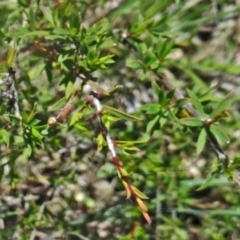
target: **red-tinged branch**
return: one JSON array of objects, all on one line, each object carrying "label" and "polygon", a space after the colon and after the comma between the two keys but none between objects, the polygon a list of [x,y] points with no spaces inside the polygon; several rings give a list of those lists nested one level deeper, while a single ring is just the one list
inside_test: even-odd
[{"label": "red-tinged branch", "polygon": [[68,101],[67,103],[62,109],[56,118],[57,120],[64,119],[69,115],[72,110],[72,100]]},{"label": "red-tinged branch", "polygon": [[122,167],[117,157],[113,157],[113,161],[115,165],[118,169],[120,172],[121,173],[120,169],[122,168]]},{"label": "red-tinged branch", "polygon": [[[58,117],[50,117],[48,120],[48,124],[50,127],[54,126],[58,123],[62,121],[68,117],[71,113],[73,109],[73,98],[76,94],[76,91],[73,96],[70,99],[60,111],[58,115],[56,116]],[[81,107],[82,108],[78,110],[78,112],[82,112],[86,107],[86,105],[85,105]]]},{"label": "red-tinged branch", "polygon": [[212,119],[209,119],[205,121],[205,124],[208,126],[210,126],[219,120],[224,117],[227,117],[228,115],[227,111],[223,111],[223,112],[217,115]]},{"label": "red-tinged branch", "polygon": [[132,186],[128,180],[129,179],[125,176],[122,176],[122,180],[126,182],[127,184],[127,186],[130,192],[135,199],[139,198],[138,197],[132,187]]},{"label": "red-tinged branch", "polygon": [[112,140],[107,128],[106,127],[101,118],[103,112],[103,108],[100,101],[99,100],[96,96],[89,96],[89,97],[86,102],[88,104],[93,104],[95,107],[97,111],[98,115],[100,119],[101,126],[103,130],[103,135],[104,135],[107,142],[108,147],[111,152],[113,160],[113,162],[115,165],[117,169],[119,174],[119,178],[121,179],[123,184],[126,189],[127,193],[127,198],[128,198],[132,195],[136,201],[140,208],[144,217],[148,224],[151,224],[151,219],[149,215],[148,214],[148,210],[147,208],[141,199],[142,198],[146,199],[147,197],[142,193],[130,184],[129,180],[128,179],[128,175],[127,171],[123,168],[120,162],[115,149],[115,144],[113,140]]},{"label": "red-tinged branch", "polygon": [[[107,128],[103,122],[102,120],[103,110],[101,103],[98,98],[98,95],[92,91],[93,95],[91,95],[87,98],[86,103],[81,109],[82,111],[87,105],[91,105],[93,104],[97,111],[97,112],[100,122],[102,130],[102,133],[101,133],[104,137],[107,143],[109,149],[112,155],[114,165],[116,166],[119,176],[126,190],[128,199],[132,195],[141,209],[142,213],[148,224],[151,224],[151,220],[149,215],[148,214],[148,210],[141,199],[148,199],[148,197],[146,196],[133,186],[130,183],[128,179],[129,174],[127,172],[122,166],[117,155],[115,148],[117,144],[112,140]],[[72,109],[72,98],[76,95],[74,94],[62,109],[58,115],[57,117],[53,117],[49,118],[48,123],[49,126],[53,126],[58,123],[58,121],[67,117],[71,111]]]}]

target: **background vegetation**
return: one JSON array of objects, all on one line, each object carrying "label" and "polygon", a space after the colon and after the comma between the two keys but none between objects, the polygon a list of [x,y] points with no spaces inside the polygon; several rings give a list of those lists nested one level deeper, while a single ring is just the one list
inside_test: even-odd
[{"label": "background vegetation", "polygon": [[[239,1],[213,0],[147,0],[84,1],[72,0],[53,1],[39,0],[0,1],[0,59],[1,63],[0,134],[0,239],[117,239],[121,240],[134,239],[196,239],[233,240],[240,239],[239,176],[239,78],[240,70]],[[88,94],[81,91],[89,80],[97,82],[91,89],[106,93],[98,95],[104,108],[101,118],[112,138],[121,164],[128,174],[119,177],[106,141],[106,135],[95,108],[85,104]],[[143,201],[148,208],[148,213],[152,221],[150,225],[146,222],[134,197],[126,200],[125,177],[133,185],[150,198]]]}]

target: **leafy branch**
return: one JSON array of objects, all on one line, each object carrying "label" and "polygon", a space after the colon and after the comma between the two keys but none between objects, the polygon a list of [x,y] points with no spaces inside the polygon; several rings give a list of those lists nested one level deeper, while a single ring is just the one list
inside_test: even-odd
[{"label": "leafy branch", "polygon": [[[219,120],[222,116],[217,115],[221,113],[219,110],[218,112],[214,111],[213,119],[209,119],[205,120],[202,115],[203,109],[201,104],[193,92],[190,92],[190,96],[192,103],[188,102],[183,104],[182,107],[187,111],[189,115],[195,118],[198,126],[201,125],[204,127],[207,137],[209,143],[219,160],[224,161],[224,165],[227,166],[229,161],[229,159],[227,155],[224,151],[220,146],[215,136],[209,129],[210,124]],[[148,70],[153,72],[157,78],[155,81],[158,86],[162,87],[168,91],[174,91],[174,96],[177,101],[185,100],[185,97],[182,89],[176,87],[171,83],[166,74],[162,73],[158,73],[158,69],[154,67]],[[139,62],[141,58],[136,48],[130,41],[132,34],[130,33],[123,33],[120,40],[128,50],[132,52]],[[219,109],[223,111],[226,106],[226,100],[219,103],[218,111]]]}]

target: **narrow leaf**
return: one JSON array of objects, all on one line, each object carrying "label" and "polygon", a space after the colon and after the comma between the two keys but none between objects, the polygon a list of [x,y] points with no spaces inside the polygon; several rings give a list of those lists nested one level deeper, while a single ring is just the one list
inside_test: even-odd
[{"label": "narrow leaf", "polygon": [[153,222],[152,221],[148,213],[146,212],[142,212],[143,215],[145,219],[149,225]]},{"label": "narrow leaf", "polygon": [[81,113],[83,112],[77,112],[75,113],[74,113],[72,117],[70,122],[70,126],[74,125],[75,123],[81,119],[83,114]]},{"label": "narrow leaf", "polygon": [[59,100],[53,105],[48,108],[48,112],[49,111],[52,112],[50,111],[55,111],[63,107],[66,102],[66,100],[64,96],[63,98],[62,98]]},{"label": "narrow leaf", "polygon": [[147,133],[151,131],[159,120],[160,118],[160,116],[156,115],[158,116],[154,116],[156,117],[150,121],[149,122],[147,126],[146,133],[147,131]]},{"label": "narrow leaf", "polygon": [[133,146],[134,147],[125,147],[122,149],[126,152],[127,151],[133,151],[138,152],[142,151],[138,148]]},{"label": "narrow leaf", "polygon": [[41,134],[36,128],[32,128],[31,131],[32,135],[36,138],[38,139],[42,139],[43,136]]},{"label": "narrow leaf", "polygon": [[187,90],[190,97],[193,105],[202,117],[205,116],[204,110],[202,105],[198,98],[195,94],[195,93],[188,89],[189,90]]},{"label": "narrow leaf", "polygon": [[233,181],[237,183],[239,186],[240,184],[240,171],[238,170],[236,170],[232,172],[232,177]]},{"label": "narrow leaf", "polygon": [[124,177],[128,177],[129,175],[129,173],[123,168],[121,168],[120,172],[121,170],[121,176]]},{"label": "narrow leaf", "polygon": [[183,118],[185,119],[180,119],[180,123],[184,125],[191,126],[201,126],[203,125],[202,121],[196,118]]},{"label": "narrow leaf", "polygon": [[161,108],[162,107],[158,104],[146,104],[142,105],[140,109],[146,111],[147,114],[156,114],[160,112]]},{"label": "narrow leaf", "polygon": [[36,109],[37,107],[37,103],[34,103],[33,109],[32,110],[30,114],[27,118],[27,122],[30,122],[32,119],[37,113]]},{"label": "narrow leaf", "polygon": [[45,17],[51,24],[52,26],[56,25],[54,23],[54,21],[51,9],[47,7],[43,6],[40,6],[40,8],[43,13]]},{"label": "narrow leaf", "polygon": [[28,32],[30,31],[26,30],[19,32],[19,29],[14,35],[14,36],[19,37],[19,36],[23,37],[38,36],[38,37],[43,36],[47,36],[49,35],[49,31],[34,31]]},{"label": "narrow leaf", "polygon": [[131,192],[128,186],[128,183],[124,180],[122,180],[122,182],[126,190],[127,195],[126,197],[128,200],[131,196]]},{"label": "narrow leaf", "polygon": [[140,67],[140,63],[135,59],[127,59],[126,64],[127,67],[135,69]]},{"label": "narrow leaf", "polygon": [[121,140],[114,141],[118,144],[116,145],[121,144],[125,146],[131,146],[136,144],[140,144],[147,143],[148,142],[150,138],[149,137],[145,140],[141,140],[137,141],[139,140],[135,141],[119,141]]},{"label": "narrow leaf", "polygon": [[69,35],[69,33],[66,29],[60,28],[55,28],[53,31],[53,33],[57,34],[68,35]]},{"label": "narrow leaf", "polygon": [[104,109],[105,109],[117,117],[118,117],[124,120],[135,121],[141,121],[143,120],[135,116],[129,114],[120,110],[110,107],[106,105],[104,105]]},{"label": "narrow leaf", "polygon": [[137,198],[136,200],[138,204],[142,211],[143,212],[147,213],[148,211],[147,207],[146,206],[140,198]]},{"label": "narrow leaf", "polygon": [[73,89],[74,85],[70,80],[67,85],[65,95],[67,101],[73,92]]},{"label": "narrow leaf", "polygon": [[202,129],[199,135],[197,143],[197,154],[200,154],[203,150],[205,146],[206,142],[207,134],[205,128],[202,128]]},{"label": "narrow leaf", "polygon": [[10,140],[10,136],[11,134],[7,131],[3,129],[4,130],[1,130],[2,137],[5,144],[6,144],[7,148],[9,147]]},{"label": "narrow leaf", "polygon": [[207,180],[203,182],[205,183],[201,184],[201,186],[195,191],[200,191],[205,188],[210,184],[213,179],[215,179],[216,176],[215,175],[211,175],[206,179]]},{"label": "narrow leaf", "polygon": [[229,93],[223,100],[219,102],[217,106],[215,107],[210,116],[213,118],[217,115],[221,113],[222,112],[227,109],[227,107],[230,103],[231,101],[232,93]]},{"label": "narrow leaf", "polygon": [[46,65],[45,63],[41,63],[37,65],[37,66],[32,69],[28,71],[28,75],[30,79],[34,79],[39,76],[44,69]]},{"label": "narrow leaf", "polygon": [[213,134],[217,140],[219,142],[223,144],[229,143],[228,142],[229,140],[227,136],[220,127],[215,124],[213,124],[210,126],[210,130]]},{"label": "narrow leaf", "polygon": [[147,196],[135,187],[134,186],[130,186],[132,187],[132,189],[137,196],[142,199],[149,199]]},{"label": "narrow leaf", "polygon": [[15,59],[16,51],[15,45],[15,41],[13,39],[10,43],[7,56],[7,67],[10,68],[11,68]]}]

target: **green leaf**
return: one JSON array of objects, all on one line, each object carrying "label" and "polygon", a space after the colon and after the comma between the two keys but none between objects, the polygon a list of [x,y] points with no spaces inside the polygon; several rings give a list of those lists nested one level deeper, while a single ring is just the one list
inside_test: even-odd
[{"label": "green leaf", "polygon": [[[35,118],[31,119],[28,123],[27,121],[27,125],[28,125],[32,127],[38,128],[42,128],[42,126],[35,126],[37,125],[42,121],[38,119],[33,119]],[[35,115],[37,113],[36,111]]]},{"label": "green leaf", "polygon": [[27,123],[31,121],[33,117],[37,114],[36,107],[37,109],[37,103],[34,103],[33,109],[32,110],[30,114],[27,118]]},{"label": "green leaf", "polygon": [[205,180],[206,181],[202,184],[201,185],[197,190],[198,191],[200,191],[207,187],[211,181],[216,177],[211,175]]},{"label": "green leaf", "polygon": [[170,100],[174,97],[175,91],[175,89],[170,90],[166,95],[166,97],[169,101]]},{"label": "green leaf", "polygon": [[221,113],[225,110],[226,110],[227,106],[229,105],[231,101],[232,93],[231,93],[227,95],[223,100],[218,103],[218,104],[214,109],[210,115],[213,118],[217,115]]},{"label": "green leaf", "polygon": [[149,122],[147,126],[146,132],[149,133],[154,127],[158,121],[159,121],[160,117],[158,114],[156,117],[155,115],[155,118],[150,121]]},{"label": "green leaf", "polygon": [[164,127],[162,126],[168,122],[167,116],[165,115],[169,115],[167,114],[164,115],[166,116],[164,116],[160,118],[159,123],[161,127]]},{"label": "green leaf", "polygon": [[15,33],[14,36],[19,35],[20,35],[20,36],[25,34],[29,34],[31,32],[25,27],[20,26],[22,25],[18,25]]},{"label": "green leaf", "polygon": [[69,81],[66,88],[65,97],[67,101],[73,92],[74,86],[74,85],[71,81]]},{"label": "green leaf", "polygon": [[231,178],[233,181],[239,185],[240,185],[240,171],[236,169],[237,170],[233,170],[235,171],[230,172]]},{"label": "green leaf", "polygon": [[32,145],[29,143],[27,143],[27,152],[29,157],[32,153],[33,151]]},{"label": "green leaf", "polygon": [[159,60],[158,59],[154,59],[156,60],[154,61],[150,64],[150,69],[154,69],[153,70],[159,67]]},{"label": "green leaf", "polygon": [[183,107],[183,106],[189,102],[189,99],[185,98],[180,98],[182,99],[178,99],[176,102],[176,107],[179,108]]},{"label": "green leaf", "polygon": [[211,185],[211,182],[217,177],[214,175],[215,174],[211,175],[204,181],[205,182],[200,185],[200,187],[195,191],[200,191],[207,187],[207,186]]},{"label": "green leaf", "polygon": [[205,146],[207,137],[207,133],[205,129],[206,128],[202,128],[202,129],[199,135],[197,142],[197,154],[200,154],[203,150]]},{"label": "green leaf", "polygon": [[203,107],[202,105],[198,98],[195,94],[195,93],[188,89],[189,90],[187,90],[190,97],[193,105],[201,116],[204,117],[206,114],[205,115]]},{"label": "green leaf", "polygon": [[49,7],[41,6],[40,5],[40,9],[43,13],[46,19],[50,22],[52,26],[56,26],[55,25],[51,9]]},{"label": "green leaf", "polygon": [[66,102],[66,100],[64,96],[63,98],[62,98],[59,100],[53,105],[48,108],[48,111],[54,111],[58,110],[63,107]]},{"label": "green leaf", "polygon": [[66,29],[60,28],[55,28],[53,31],[53,33],[63,35],[69,35],[69,33]]},{"label": "green leaf", "polygon": [[131,187],[132,189],[137,196],[142,199],[149,199],[146,195],[137,189],[136,187],[132,186]]},{"label": "green leaf", "polygon": [[141,106],[140,109],[146,111],[147,114],[156,114],[160,112],[161,108],[162,107],[158,104],[145,104]]},{"label": "green leaf", "polygon": [[49,40],[54,40],[52,41],[57,40],[63,39],[61,40],[66,40],[67,36],[68,35],[64,35],[50,34],[52,35],[47,35],[45,38]]},{"label": "green leaf", "polygon": [[32,69],[28,71],[28,75],[31,80],[35,79],[36,77],[40,75],[40,74],[44,69],[46,65],[45,63],[41,63],[37,65],[37,66]]},{"label": "green leaf", "polygon": [[217,124],[213,124],[210,126],[210,130],[216,138],[218,142],[222,142],[220,143],[224,144],[228,143],[229,140],[227,136],[223,131],[220,126],[215,125]]},{"label": "green leaf", "polygon": [[41,36],[49,36],[49,31],[31,31],[31,32],[24,28],[23,29],[19,28],[21,29],[17,29],[16,33],[13,34],[13,36],[20,37],[25,37],[36,36],[40,37]]},{"label": "green leaf", "polygon": [[42,136],[43,135],[47,135],[46,136],[49,134],[48,129],[45,129],[41,131]]},{"label": "green leaf", "polygon": [[121,168],[121,176],[124,177],[128,177],[129,175],[129,173],[123,168]]},{"label": "green leaf", "polygon": [[116,122],[120,120],[119,118],[112,116],[111,116],[107,114],[102,116],[103,122],[106,122],[104,121],[109,122]]},{"label": "green leaf", "polygon": [[141,150],[139,148],[135,147],[123,147],[123,151],[125,152],[129,151],[140,152]]},{"label": "green leaf", "polygon": [[112,114],[115,115],[115,116],[120,118],[120,119],[132,121],[141,121],[143,120],[135,116],[129,114],[117,109],[111,107],[106,105],[103,105],[103,108],[108,111]]},{"label": "green leaf", "polygon": [[106,56],[105,56],[99,59],[100,64],[101,63],[110,64],[116,62],[111,58],[115,55],[108,55]]},{"label": "green leaf", "polygon": [[104,40],[100,43],[99,48],[109,48],[113,46],[113,39],[110,37],[104,39],[102,39]]},{"label": "green leaf", "polygon": [[146,75],[146,70],[144,69],[139,69],[138,73],[140,78],[140,80],[142,80],[146,79],[147,73]]},{"label": "green leaf", "polygon": [[97,144],[97,151],[101,151],[104,146],[106,146],[106,142],[102,134],[99,134],[95,140]]},{"label": "green leaf", "polygon": [[32,128],[31,131],[32,134],[34,138],[41,139],[42,139],[43,136],[41,134],[36,128]]},{"label": "green leaf", "polygon": [[164,104],[166,99],[164,93],[164,91],[155,83],[157,82],[152,82],[152,86],[153,90],[157,96],[158,98],[158,103],[160,104]]},{"label": "green leaf", "polygon": [[83,113],[81,112],[78,112],[74,113],[72,117],[70,122],[70,126],[74,125],[74,124],[82,118]]},{"label": "green leaf", "polygon": [[132,58],[128,58],[126,62],[126,65],[127,67],[135,69],[140,67],[141,66],[139,62],[135,59]]},{"label": "green leaf", "polygon": [[203,125],[202,121],[196,118],[183,118],[185,119],[181,119],[179,120],[181,124],[189,126],[201,126]]},{"label": "green leaf", "polygon": [[[183,72],[190,77],[198,88],[198,89],[202,89],[207,90],[209,87],[196,73],[187,66],[180,66],[182,67],[180,67]],[[187,63],[185,64],[187,65]]]},{"label": "green leaf", "polygon": [[13,64],[15,59],[16,51],[15,40],[12,40],[10,43],[7,56],[7,67],[10,68],[11,68]]},{"label": "green leaf", "polygon": [[23,7],[29,7],[29,4],[27,0],[18,0],[18,4],[22,6]]},{"label": "green leaf", "polygon": [[148,142],[150,138],[149,139],[149,135],[145,140],[141,140],[137,141],[139,140],[135,141],[118,141],[120,140],[116,141],[117,145],[120,144],[126,146],[132,146],[136,144],[143,144]]},{"label": "green leaf", "polygon": [[0,133],[2,136],[3,141],[6,145],[8,149],[10,141],[10,136],[11,136],[10,132],[9,132],[4,129],[2,129],[1,131],[0,129]]},{"label": "green leaf", "polygon": [[30,7],[28,17],[28,21],[30,26],[30,30],[33,31],[35,28],[35,18],[36,20],[35,13],[35,12],[32,7],[31,9]]}]

